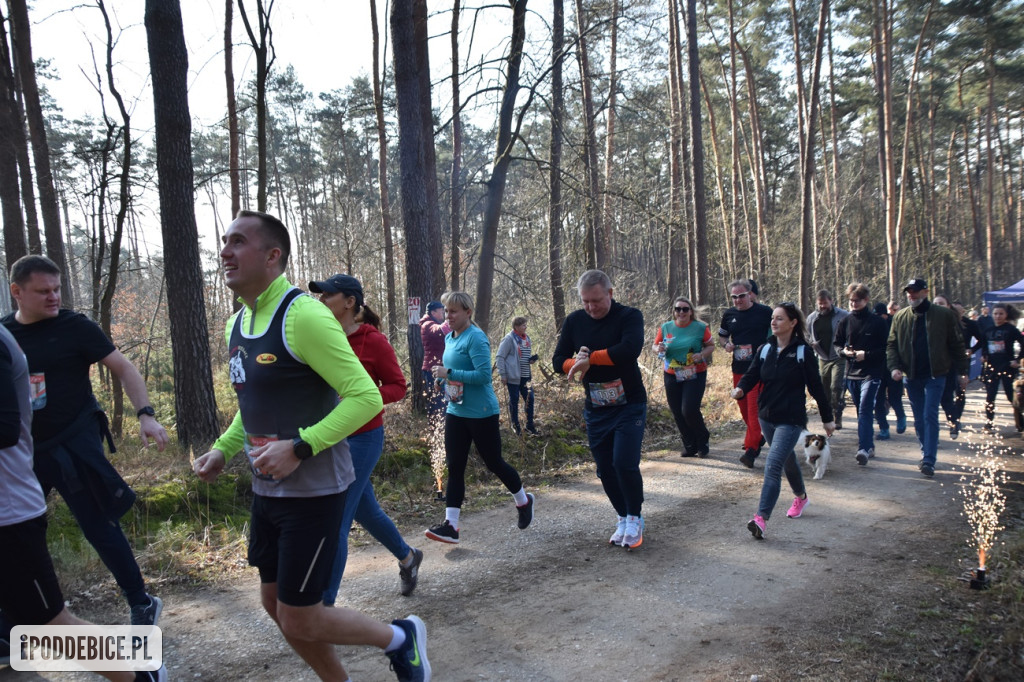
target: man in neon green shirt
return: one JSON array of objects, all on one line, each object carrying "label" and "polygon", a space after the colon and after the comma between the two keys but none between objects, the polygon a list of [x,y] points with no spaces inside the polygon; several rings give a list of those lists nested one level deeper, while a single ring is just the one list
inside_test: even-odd
[{"label": "man in neon green shirt", "polygon": [[275,216],[243,210],[225,233],[221,259],[226,282],[244,305],[226,324],[230,374],[240,405],[232,424],[210,450],[195,461],[194,470],[203,481],[214,482],[232,456],[244,450],[252,467],[254,496],[250,526],[249,563],[260,570],[262,603],[289,643],[322,679],[349,679],[333,644],[370,644],[385,650],[400,680],[430,680],[431,671],[426,656],[425,624],[414,615],[385,625],[351,609],[323,607],[321,598],[336,550],[346,490],[354,478],[346,437],[382,410],[381,395],[348,344],[345,334],[329,310],[291,285],[283,275],[291,249],[288,231]]}]

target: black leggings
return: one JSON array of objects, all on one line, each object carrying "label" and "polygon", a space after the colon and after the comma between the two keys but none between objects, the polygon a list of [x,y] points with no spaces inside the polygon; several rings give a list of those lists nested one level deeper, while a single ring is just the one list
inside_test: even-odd
[{"label": "black leggings", "polygon": [[446,495],[446,506],[461,508],[465,495],[465,474],[471,445],[475,444],[482,460],[490,471],[496,475],[511,493],[517,493],[522,487],[521,478],[517,471],[503,459],[498,414],[482,418],[468,418],[446,413],[445,432],[445,445],[448,470],[448,481]]},{"label": "black leggings", "polygon": [[1017,378],[1018,370],[1008,366],[1000,371],[990,366],[986,365],[982,379],[986,389],[986,395],[985,412],[987,421],[993,421],[995,410],[995,401],[1001,384],[1008,400],[1013,404],[1013,382]]},{"label": "black leggings", "polygon": [[710,435],[701,412],[701,404],[706,388],[707,372],[699,372],[691,381],[677,382],[675,375],[665,372],[664,377],[664,385],[668,404],[681,436],[686,453],[691,455],[703,448],[707,447]]}]

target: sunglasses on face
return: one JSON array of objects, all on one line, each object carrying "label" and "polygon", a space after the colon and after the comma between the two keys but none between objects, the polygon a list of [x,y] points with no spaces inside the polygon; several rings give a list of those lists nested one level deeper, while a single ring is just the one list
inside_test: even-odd
[{"label": "sunglasses on face", "polygon": [[738,300],[748,296],[748,293],[743,293],[741,294],[735,295],[731,295],[732,300]]},{"label": "sunglasses on face", "polygon": [[691,311],[690,307],[677,306],[675,307],[674,308],[675,312],[680,313],[687,313]]}]

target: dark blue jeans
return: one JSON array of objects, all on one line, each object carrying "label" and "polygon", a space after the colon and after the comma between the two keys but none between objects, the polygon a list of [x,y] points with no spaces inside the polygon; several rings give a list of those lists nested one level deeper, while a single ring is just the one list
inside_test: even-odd
[{"label": "dark blue jeans", "polygon": [[910,379],[905,377],[904,382],[908,398],[912,409],[914,421],[914,427],[921,449],[923,463],[933,467],[936,463],[939,432],[938,413],[942,394],[945,384],[945,375],[934,378],[930,377]]},{"label": "dark blue jeans", "polygon": [[873,420],[875,404],[881,381],[878,377],[860,380],[856,379],[846,379],[846,385],[856,409],[858,420],[858,449],[867,452],[873,448],[874,431],[873,426]]},{"label": "dark blue jeans", "polygon": [[589,445],[596,465],[597,475],[608,498],[619,516],[635,515],[641,517],[643,498],[643,481],[639,466],[642,442],[646,424],[647,404],[642,403],[584,410]]},{"label": "dark blue jeans", "polygon": [[509,412],[511,425],[516,434],[521,431],[519,420],[519,402],[521,396],[526,406],[526,428],[531,431],[534,430],[534,392],[529,379],[525,379],[519,384],[506,384],[509,394]]},{"label": "dark blue jeans", "polygon": [[902,381],[894,381],[888,374],[882,378],[882,386],[876,398],[875,409],[876,420],[880,429],[889,430],[887,418],[888,411],[891,407],[897,419],[907,419],[902,401],[904,389]]},{"label": "dark blue jeans", "polygon": [[356,478],[347,490],[339,537],[339,541],[330,578],[323,598],[324,604],[334,604],[339,590],[347,561],[348,540],[353,520],[357,522],[399,560],[405,559],[410,550],[393,522],[381,508],[376,498],[370,477],[382,454],[384,442],[384,432],[383,425],[369,431],[347,437]]}]

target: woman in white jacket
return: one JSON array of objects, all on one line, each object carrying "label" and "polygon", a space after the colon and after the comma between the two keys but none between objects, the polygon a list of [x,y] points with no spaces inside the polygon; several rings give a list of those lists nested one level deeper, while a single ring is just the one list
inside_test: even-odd
[{"label": "woman in white jacket", "polygon": [[530,383],[532,377],[530,365],[539,357],[533,352],[530,338],[526,332],[528,322],[527,318],[520,316],[513,319],[513,329],[501,342],[497,350],[496,364],[499,374],[509,393],[509,409],[511,425],[517,435],[521,434],[519,419],[519,400],[522,396],[526,406],[526,431],[534,435],[538,435],[534,422],[534,392]]}]

